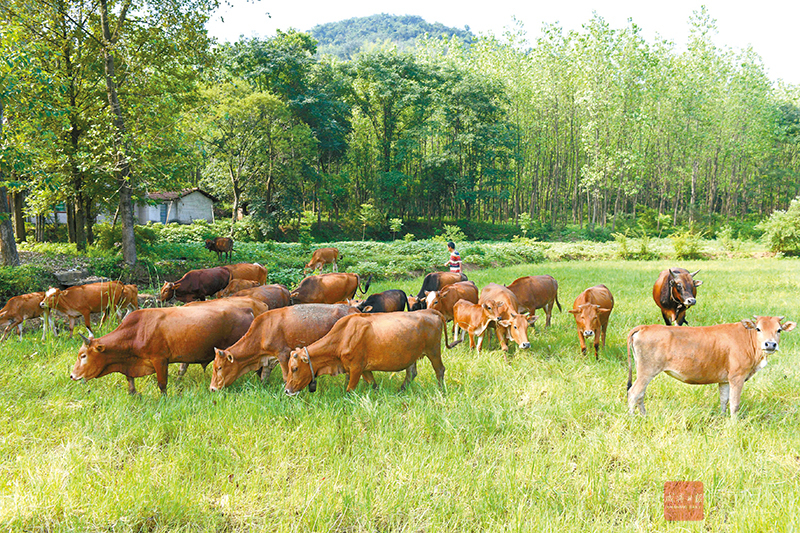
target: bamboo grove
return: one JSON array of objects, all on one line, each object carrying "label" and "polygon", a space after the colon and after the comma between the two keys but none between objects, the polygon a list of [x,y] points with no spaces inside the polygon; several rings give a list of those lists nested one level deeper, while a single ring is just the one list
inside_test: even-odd
[{"label": "bamboo grove", "polygon": [[[521,24],[501,36],[480,36],[468,46],[457,40],[422,38],[413,53],[385,47],[366,51],[345,62],[317,54],[314,38],[294,30],[222,45],[208,38],[204,28],[214,2],[186,1],[180,16],[163,16],[158,23],[145,23],[147,17],[128,17],[128,31],[115,42],[119,108],[112,113],[103,79],[103,48],[84,28],[96,23],[91,1],[79,0],[9,2],[0,12],[3,23],[0,101],[4,115],[0,184],[9,188],[16,217],[47,215],[59,202],[67,205],[71,241],[91,241],[91,221],[98,212],[115,213],[123,203],[119,192],[129,186],[135,201],[154,191],[199,185],[227,202],[234,218],[244,213],[271,231],[309,217],[350,224],[367,203],[387,220],[509,222],[526,213],[543,224],[615,227],[648,211],[668,225],[695,224],[701,227],[723,220],[763,217],[788,205],[800,192],[800,89],[770,79],[755,49],[732,50],[714,43],[715,23],[705,8],[692,16],[686,49],[664,40],[647,41],[634,23],[614,29],[598,14],[573,33],[547,24],[539,38],[529,40]],[[153,7],[146,1],[105,1],[113,23],[128,8],[143,14]],[[124,147],[128,174],[120,181],[120,147]],[[128,129],[113,128],[123,118]]]}]

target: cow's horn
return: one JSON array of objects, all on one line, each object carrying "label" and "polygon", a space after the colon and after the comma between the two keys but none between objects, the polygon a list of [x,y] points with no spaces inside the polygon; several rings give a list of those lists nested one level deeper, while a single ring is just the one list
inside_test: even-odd
[{"label": "cow's horn", "polygon": [[692,273],[690,273],[690,275],[692,278],[700,272],[700,269],[698,269],[698,270]]},{"label": "cow's horn", "polygon": [[89,345],[91,343],[91,339],[89,338],[88,338],[82,334],[79,333],[80,337],[82,338],[85,345]]},{"label": "cow's horn", "polygon": [[778,317],[777,317],[780,323],[781,322],[786,318],[784,316],[780,316]]}]

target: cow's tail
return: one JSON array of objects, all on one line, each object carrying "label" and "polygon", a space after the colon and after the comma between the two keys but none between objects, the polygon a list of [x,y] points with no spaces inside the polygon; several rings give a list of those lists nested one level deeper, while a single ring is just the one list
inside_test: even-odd
[{"label": "cow's tail", "polygon": [[562,307],[558,299],[557,293],[556,292],[555,301],[556,305],[558,306],[559,312],[562,312]]},{"label": "cow's tail", "polygon": [[448,326],[447,321],[441,313],[439,313],[442,319],[443,323],[443,328],[445,340],[445,345],[447,349],[451,349],[462,341],[456,341],[452,344],[449,343],[448,335],[447,330],[448,330]]},{"label": "cow's tail", "polygon": [[632,383],[632,374],[631,355],[633,336],[640,330],[642,326],[637,326],[630,331],[627,337],[627,357],[628,373],[627,390],[630,390]]},{"label": "cow's tail", "polygon": [[362,295],[367,293],[371,284],[372,274],[370,274],[365,284],[363,291],[361,289],[359,284],[358,288]]}]

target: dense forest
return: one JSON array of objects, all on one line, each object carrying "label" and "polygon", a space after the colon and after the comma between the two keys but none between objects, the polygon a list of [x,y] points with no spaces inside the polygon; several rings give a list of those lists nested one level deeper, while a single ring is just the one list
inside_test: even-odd
[{"label": "dense forest", "polygon": [[[391,219],[440,226],[444,222],[532,223],[544,226],[633,227],[644,219],[658,226],[708,228],[726,222],[760,219],[786,206],[800,193],[800,90],[769,79],[756,50],[732,50],[715,42],[715,22],[705,9],[693,14],[689,44],[684,50],[669,41],[646,41],[636,23],[614,29],[598,14],[573,33],[552,24],[534,41],[519,26],[501,37],[441,37],[439,30],[418,38],[412,50],[386,44],[367,49],[344,61],[320,51],[319,42],[348,32],[318,26],[311,34],[293,30],[223,45],[210,40],[204,27],[215,2],[186,0],[170,7],[148,0],[7,0],[0,5],[0,136],[0,205],[5,233],[14,219],[17,240],[26,239],[23,216],[37,219],[34,239],[44,239],[44,222],[57,203],[66,206],[70,239],[81,249],[93,240],[92,223],[99,212],[109,213],[123,227],[123,260],[135,263],[133,204],[149,192],[199,186],[221,198],[238,224],[257,225],[266,237],[280,239],[301,224],[331,225],[350,235],[372,218],[386,225]],[[373,34],[409,27],[416,18],[375,16]]]}]

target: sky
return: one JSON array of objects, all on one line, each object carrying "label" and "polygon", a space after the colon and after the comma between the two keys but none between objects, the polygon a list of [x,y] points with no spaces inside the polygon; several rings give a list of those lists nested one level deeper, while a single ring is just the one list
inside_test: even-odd
[{"label": "sky", "polygon": [[311,0],[271,2],[267,0],[228,0],[215,14],[208,25],[210,34],[222,41],[234,41],[241,37],[271,37],[277,29],[307,31],[316,25],[382,13],[397,15],[417,15],[429,22],[459,28],[469,27],[474,34],[493,34],[499,36],[517,20],[523,24],[530,42],[535,40],[543,23],[557,23],[566,30],[579,30],[596,12],[614,28],[626,27],[629,18],[642,29],[642,35],[651,43],[657,36],[673,41],[680,50],[685,48],[691,15],[705,4],[719,31],[714,38],[715,45],[739,50],[751,45],[762,59],[770,79],[800,85],[800,61],[797,25],[800,20],[800,2],[781,0],[744,1],[740,0],[708,0],[704,2],[685,0],[650,1],[610,0],[567,0],[544,2],[517,0],[462,1],[440,0],[407,0],[392,2],[353,0],[327,1]]}]

